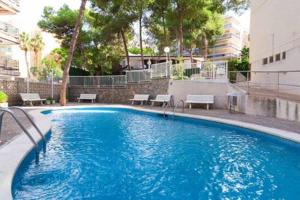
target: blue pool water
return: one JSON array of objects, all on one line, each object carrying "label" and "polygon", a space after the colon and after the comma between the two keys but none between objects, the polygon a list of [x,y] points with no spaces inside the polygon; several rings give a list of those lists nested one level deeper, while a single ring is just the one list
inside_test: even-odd
[{"label": "blue pool water", "polygon": [[49,114],[52,120],[53,125],[51,138],[47,145],[48,150],[46,156],[42,156],[39,165],[35,164],[34,160],[24,161],[17,173],[12,187],[14,199],[26,200],[63,199],[110,199],[114,200],[141,199],[176,199],[180,200],[207,199],[298,199],[300,192],[300,145],[250,130],[206,121],[183,118],[164,118],[156,114],[150,114],[126,109],[104,108],[90,108],[55,111]]}]

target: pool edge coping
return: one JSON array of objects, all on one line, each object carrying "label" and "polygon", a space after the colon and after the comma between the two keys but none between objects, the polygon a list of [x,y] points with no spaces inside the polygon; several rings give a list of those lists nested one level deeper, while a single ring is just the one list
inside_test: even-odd
[{"label": "pool edge coping", "polygon": [[[20,134],[14,137],[11,141],[6,144],[3,144],[0,148],[0,161],[1,165],[0,170],[0,199],[9,200],[13,199],[12,191],[12,187],[14,176],[22,162],[31,151],[35,147],[25,134]],[[30,110],[29,112],[33,119],[37,124],[44,136],[51,130],[51,123],[47,116],[41,114],[41,110]],[[30,132],[37,143],[41,141],[42,138],[40,136],[32,126],[27,130]]]},{"label": "pool edge coping", "polygon": [[[32,144],[25,134],[21,134],[15,137],[8,143],[0,147],[0,163],[6,163],[0,167],[0,180],[5,180],[2,182],[0,182],[0,199],[8,200],[13,199],[12,192],[12,187],[14,176],[20,165],[33,148],[33,144]],[[261,132],[278,137],[284,139],[292,141],[300,144],[300,133],[292,132],[280,129],[268,127],[251,123],[214,117],[199,115],[183,113],[174,113],[167,110],[166,114],[171,115],[190,118],[216,122],[218,123],[227,124],[239,127],[253,130]],[[125,108],[133,110],[142,111],[152,113],[160,114],[164,114],[164,111],[153,110],[145,108],[126,105],[94,105],[82,105],[59,107],[36,107],[35,110],[30,110],[29,112],[33,117],[35,122],[37,122],[39,127],[45,136],[51,129],[51,122],[49,118],[41,113],[42,112],[48,110],[56,110],[78,108],[84,108],[88,107],[93,108]],[[31,133],[36,132],[33,136],[38,143],[41,139],[32,126],[29,130]],[[7,155],[4,153],[10,153]]]}]

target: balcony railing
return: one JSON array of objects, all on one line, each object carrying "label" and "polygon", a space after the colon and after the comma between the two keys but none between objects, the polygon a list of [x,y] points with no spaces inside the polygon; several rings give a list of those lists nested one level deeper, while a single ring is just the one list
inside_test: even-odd
[{"label": "balcony railing", "polygon": [[15,27],[7,23],[3,22],[0,21],[0,31],[5,33],[6,34],[7,34],[17,39],[19,35],[19,30]]},{"label": "balcony railing", "polygon": [[11,59],[6,57],[0,57],[0,74],[3,75],[19,76],[20,75],[19,68],[19,62],[16,60]]},{"label": "balcony railing", "polygon": [[2,2],[11,7],[18,8],[20,7],[20,0],[0,0]]}]

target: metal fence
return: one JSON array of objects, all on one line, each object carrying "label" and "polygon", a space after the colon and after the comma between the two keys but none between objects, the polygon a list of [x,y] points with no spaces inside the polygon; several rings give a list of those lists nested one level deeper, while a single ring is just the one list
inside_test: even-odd
[{"label": "metal fence", "polygon": [[245,90],[248,94],[257,94],[266,96],[279,97],[283,97],[293,99],[300,100],[300,71],[297,70],[293,71],[233,71],[229,72],[229,78],[230,82]]},{"label": "metal fence", "polygon": [[181,79],[202,80],[207,80],[207,79],[211,80],[215,79],[220,80],[227,80],[227,62],[225,61],[219,61],[217,62],[209,62],[193,63],[189,66],[191,67],[186,68],[186,64],[176,64],[172,65],[171,74],[172,78],[175,79]]},{"label": "metal fence", "polygon": [[150,69],[136,70],[132,70],[126,71],[126,75],[119,75],[97,76],[71,76],[69,79],[69,85],[92,86],[101,86],[105,87],[110,86],[124,86],[129,83],[133,83],[148,82],[153,79],[166,78],[170,78],[178,80],[184,80],[189,79],[193,80],[198,79],[222,79],[227,80],[227,62],[211,62],[195,63],[187,65],[186,63],[174,64],[170,62],[152,64]]},{"label": "metal fence", "polygon": [[70,76],[69,79],[69,83],[70,85],[85,86],[95,86],[95,85],[100,87],[119,86],[125,86],[127,83],[127,76],[125,75],[110,75],[106,76]]},{"label": "metal fence", "polygon": [[152,64],[151,67],[151,78],[157,78],[170,77],[171,68],[172,66],[172,62],[163,62],[165,63]]},{"label": "metal fence", "polygon": [[151,71],[149,70],[132,70],[130,71],[126,71],[127,81],[129,83],[133,83],[146,82],[151,81]]}]

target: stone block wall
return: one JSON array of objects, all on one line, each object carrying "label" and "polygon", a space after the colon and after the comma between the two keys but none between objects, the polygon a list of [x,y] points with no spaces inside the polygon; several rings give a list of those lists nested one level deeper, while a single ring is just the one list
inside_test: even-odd
[{"label": "stone block wall", "polygon": [[[26,93],[27,89],[27,83],[22,79],[18,79],[14,81],[8,80],[0,80],[0,90],[3,91],[8,94],[9,98],[9,102],[8,100],[9,105],[21,105],[22,103],[19,93]],[[46,98],[51,97],[51,84],[38,82],[30,82],[30,92],[33,93],[39,93],[41,98]],[[54,84],[53,91],[53,95],[55,100],[57,101],[59,100],[59,96],[60,90],[61,85],[57,84]]]},{"label": "stone block wall", "polygon": [[69,86],[69,101],[76,101],[80,94],[86,93],[90,93],[97,94],[97,98],[96,102],[101,103],[128,103],[131,98],[136,94],[150,94],[153,99],[157,94],[168,94],[169,79],[157,79],[149,82],[135,83],[129,84],[123,87],[119,87],[111,88],[113,87],[106,88],[94,86]]}]

